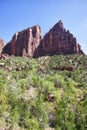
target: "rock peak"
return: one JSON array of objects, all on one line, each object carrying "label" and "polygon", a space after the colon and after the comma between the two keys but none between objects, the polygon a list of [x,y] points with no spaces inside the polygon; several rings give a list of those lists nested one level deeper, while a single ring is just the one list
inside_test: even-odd
[{"label": "rock peak", "polygon": [[40,44],[35,52],[35,57],[36,55],[41,56],[48,55],[63,54],[78,54],[76,53],[81,54],[83,53],[80,46],[77,42],[75,37],[68,31],[67,32],[63,25],[63,23],[60,19],[59,22],[58,22],[50,29],[48,33],[46,33],[41,41],[41,44]]},{"label": "rock peak", "polygon": [[62,20],[60,20],[52,27],[55,28],[64,29],[64,28]]},{"label": "rock peak", "polygon": [[60,21],[58,23],[59,27],[63,27],[63,23],[62,20],[58,20]]},{"label": "rock peak", "polygon": [[10,55],[21,56],[40,57],[39,56],[51,55],[66,54],[83,54],[83,53],[80,46],[77,42],[76,38],[69,31],[64,28],[63,23],[60,19],[49,31],[49,32],[44,35],[43,39],[42,40],[41,27],[39,25],[35,25],[22,31],[15,33],[11,40],[4,48],[2,52],[2,53],[6,53]]}]

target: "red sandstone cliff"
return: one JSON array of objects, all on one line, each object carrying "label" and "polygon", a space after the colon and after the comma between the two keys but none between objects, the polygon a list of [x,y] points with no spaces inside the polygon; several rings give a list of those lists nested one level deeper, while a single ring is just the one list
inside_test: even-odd
[{"label": "red sandstone cliff", "polygon": [[51,28],[48,33],[45,34],[45,35],[41,41],[41,43],[35,51],[34,56],[38,56],[36,57],[41,56],[48,55],[63,54],[74,54],[79,53],[77,54],[81,53],[81,54],[83,53],[80,46],[77,42],[75,37],[67,30],[66,32],[66,30],[63,26],[63,24],[61,20]]},{"label": "red sandstone cliff", "polygon": [[53,26],[49,31],[49,32],[45,34],[45,35],[42,40],[41,30],[40,26],[34,26],[25,30],[22,31],[15,34],[12,39],[4,48],[2,52],[2,53],[6,53],[10,55],[21,56],[31,56],[36,57],[48,55],[63,54],[83,54],[83,53],[80,46],[77,42],[75,37],[67,30],[63,27],[63,24],[61,20]]},{"label": "red sandstone cliff", "polygon": [[2,53],[6,53],[10,55],[21,56],[33,56],[34,54],[35,49],[37,48],[40,42],[42,37],[41,34],[41,30],[40,26],[36,25],[38,26],[34,26],[32,27],[27,29],[20,32],[15,33],[15,34],[12,39],[4,48],[2,52]]}]

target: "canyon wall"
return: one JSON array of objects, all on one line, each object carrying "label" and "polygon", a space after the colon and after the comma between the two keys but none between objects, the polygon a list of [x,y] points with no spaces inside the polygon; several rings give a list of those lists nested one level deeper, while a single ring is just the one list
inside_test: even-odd
[{"label": "canyon wall", "polygon": [[63,26],[63,24],[61,20],[51,28],[48,33],[47,32],[41,41],[40,45],[38,47],[35,51],[34,56],[38,56],[36,57],[41,56],[48,55],[63,54],[78,54],[76,53],[81,54],[83,53],[80,46],[77,42],[75,36],[74,38],[73,34],[70,33],[68,29],[67,31]]},{"label": "canyon wall", "polygon": [[83,50],[82,52],[80,45],[77,42],[76,38],[74,37],[72,33],[69,32],[69,30],[66,30],[63,25],[63,23],[61,20],[53,26],[49,31],[49,32],[45,34],[43,38],[42,37],[41,31],[41,27],[37,25],[30,28],[24,30],[20,32],[15,33],[10,42],[6,44],[6,45],[2,51],[2,53],[7,53],[8,55],[23,56],[36,57],[48,55],[52,55],[65,54],[83,54]]},{"label": "canyon wall", "polygon": [[27,29],[20,32],[15,33],[13,37],[12,36],[12,40],[8,43],[7,44],[4,48],[2,52],[2,53],[6,53],[10,55],[21,56],[28,56],[32,57],[34,54],[35,49],[37,48],[42,38],[41,34],[41,30],[40,26],[36,25],[38,26],[34,26],[32,27]]}]

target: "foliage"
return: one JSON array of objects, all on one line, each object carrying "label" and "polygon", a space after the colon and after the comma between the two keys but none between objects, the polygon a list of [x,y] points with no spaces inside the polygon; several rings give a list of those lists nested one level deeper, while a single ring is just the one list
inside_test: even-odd
[{"label": "foliage", "polygon": [[57,55],[49,57],[49,56],[37,58],[19,57],[12,56],[5,60],[0,60],[0,128],[8,128],[8,130],[45,130],[48,128],[53,128],[56,130],[86,130],[87,128],[87,56],[85,55]]}]

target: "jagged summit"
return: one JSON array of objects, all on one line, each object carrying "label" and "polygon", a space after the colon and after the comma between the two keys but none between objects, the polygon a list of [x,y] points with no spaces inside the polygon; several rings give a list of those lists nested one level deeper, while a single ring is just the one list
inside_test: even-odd
[{"label": "jagged summit", "polygon": [[62,29],[64,28],[62,20],[60,20],[53,26],[54,28],[58,27]]},{"label": "jagged summit", "polygon": [[30,28],[24,30],[20,32],[16,33],[15,34],[12,39],[4,48],[2,52],[6,53],[10,55],[21,56],[31,56],[36,57],[48,55],[63,54],[83,54],[83,53],[80,46],[77,42],[76,38],[69,31],[65,29],[62,21],[60,19],[49,31],[49,32],[44,35],[43,39],[42,40],[41,27],[38,25],[34,26]]},{"label": "jagged summit", "polygon": [[38,56],[36,55],[41,56],[48,55],[63,54],[78,54],[76,53],[80,54],[84,54],[83,53],[80,46],[77,42],[76,38],[74,37],[72,33],[70,33],[70,31],[65,29],[63,25],[63,23],[61,20],[53,26],[49,31],[49,32],[44,35],[43,39],[42,39],[40,44],[35,52],[35,56]]}]

